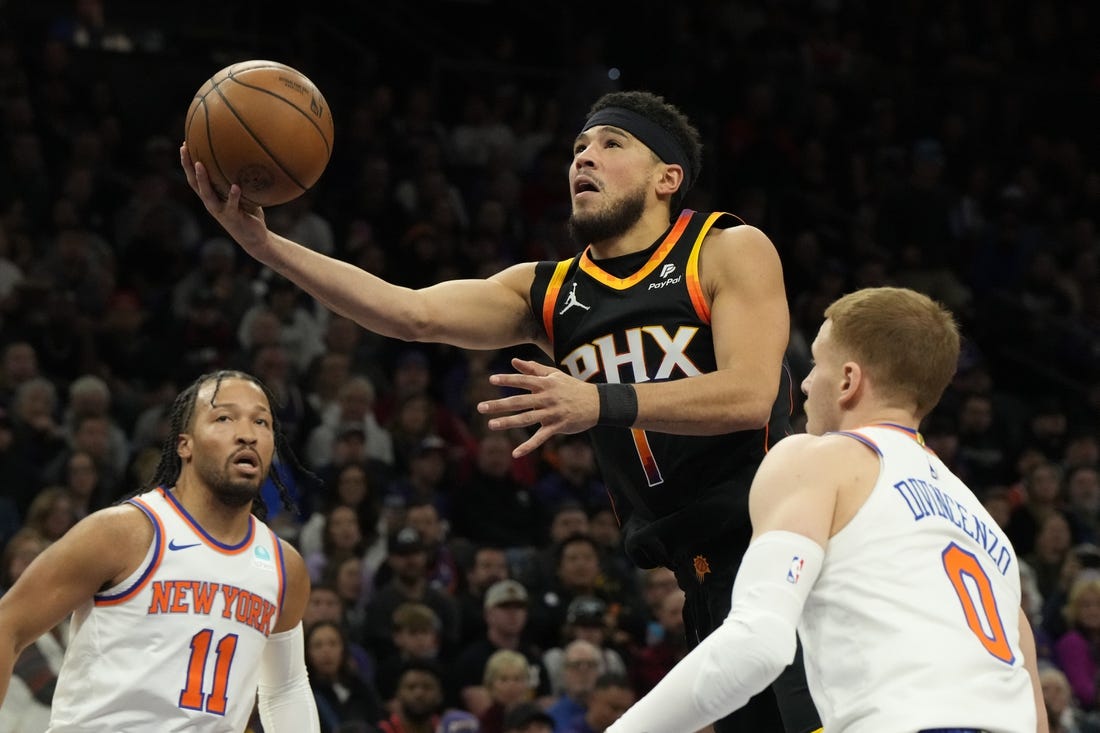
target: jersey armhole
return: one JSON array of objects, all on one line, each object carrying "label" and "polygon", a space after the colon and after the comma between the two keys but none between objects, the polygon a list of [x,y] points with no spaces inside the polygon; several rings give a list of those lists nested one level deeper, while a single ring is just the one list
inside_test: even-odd
[{"label": "jersey armhole", "polygon": [[152,524],[154,536],[144,558],[140,564],[125,580],[102,592],[94,595],[93,599],[96,606],[106,606],[119,604],[131,598],[139,592],[150,579],[163,558],[164,548],[163,538],[165,534],[160,520],[153,509],[141,499],[136,497],[126,502],[135,506],[143,512]]}]

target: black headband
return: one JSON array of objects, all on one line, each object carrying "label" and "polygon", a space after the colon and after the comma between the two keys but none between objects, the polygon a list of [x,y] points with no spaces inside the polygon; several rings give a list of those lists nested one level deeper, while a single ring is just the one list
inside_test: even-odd
[{"label": "black headband", "polygon": [[606,107],[597,111],[584,123],[581,132],[599,125],[611,125],[627,131],[652,150],[660,160],[666,163],[680,165],[684,172],[685,184],[681,190],[686,191],[693,184],[695,172],[686,152],[673,135],[664,128],[638,113],[619,107]]}]

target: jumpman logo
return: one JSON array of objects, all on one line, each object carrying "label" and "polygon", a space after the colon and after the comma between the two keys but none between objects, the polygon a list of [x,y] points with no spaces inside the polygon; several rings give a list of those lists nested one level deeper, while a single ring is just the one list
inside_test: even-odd
[{"label": "jumpman logo", "polygon": [[566,311],[575,306],[579,307],[585,310],[590,310],[589,306],[585,305],[578,300],[575,293],[578,282],[573,282],[571,290],[566,299],[564,307],[559,311],[559,315],[563,315]]}]

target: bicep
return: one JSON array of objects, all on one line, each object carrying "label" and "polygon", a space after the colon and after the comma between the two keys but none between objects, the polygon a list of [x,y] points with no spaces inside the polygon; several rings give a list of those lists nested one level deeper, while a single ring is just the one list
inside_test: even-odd
[{"label": "bicep", "polygon": [[751,227],[739,227],[714,234],[704,247],[700,265],[704,288],[710,296],[711,321],[718,367],[735,371],[735,376],[759,385],[771,401],[778,386],[781,363],[789,340],[790,318],[779,256],[769,239],[760,231]]},{"label": "bicep", "polygon": [[529,292],[534,276],[534,262],[511,267],[487,279],[469,279],[445,281],[417,291],[421,304],[422,332],[424,341],[445,342],[462,348],[475,349],[503,348],[521,343],[538,342],[541,337],[531,309]]}]

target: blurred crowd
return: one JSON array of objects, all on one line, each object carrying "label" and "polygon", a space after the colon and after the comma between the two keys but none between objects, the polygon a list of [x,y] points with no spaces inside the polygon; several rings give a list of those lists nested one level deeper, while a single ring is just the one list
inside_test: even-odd
[{"label": "blurred crowd", "polygon": [[[682,594],[669,571],[630,567],[586,436],[560,436],[530,459],[511,459],[520,434],[490,433],[473,405],[497,393],[486,378],[528,350],[481,352],[383,339],[335,315],[247,257],[217,229],[183,179],[177,154],[190,95],[220,67],[245,58],[276,58],[304,70],[325,93],[337,122],[333,159],[315,190],[265,214],[272,230],[409,287],[490,274],[520,260],[569,258],[567,172],[573,138],[589,104],[609,89],[649,88],[685,109],[704,133],[705,169],[686,206],[732,212],[769,234],[782,256],[793,321],[788,359],[797,383],[809,369],[808,342],[827,303],[852,288],[893,283],[927,292],[955,310],[967,340],[956,380],[922,429],[928,444],[971,486],[1001,524],[1020,556],[1026,608],[1038,635],[1048,712],[1058,733],[1100,731],[1100,399],[1100,47],[1094,41],[1100,7],[1086,0],[986,2],[734,1],[645,5],[654,40],[627,32],[627,13],[569,3],[381,2],[329,12],[302,7],[276,21],[251,2],[191,3],[171,29],[134,3],[81,0],[0,5],[0,548],[0,591],[10,586],[35,555],[82,518],[146,482],[160,455],[170,398],[200,374],[220,367],[248,370],[272,388],[289,445],[323,484],[289,482],[300,512],[284,510],[271,486],[265,488],[270,523],[306,557],[314,584],[307,616],[307,661],[325,731],[602,731],[683,655]],[[0,731],[31,730],[47,708],[65,631],[61,627],[25,652],[0,715]]]}]

